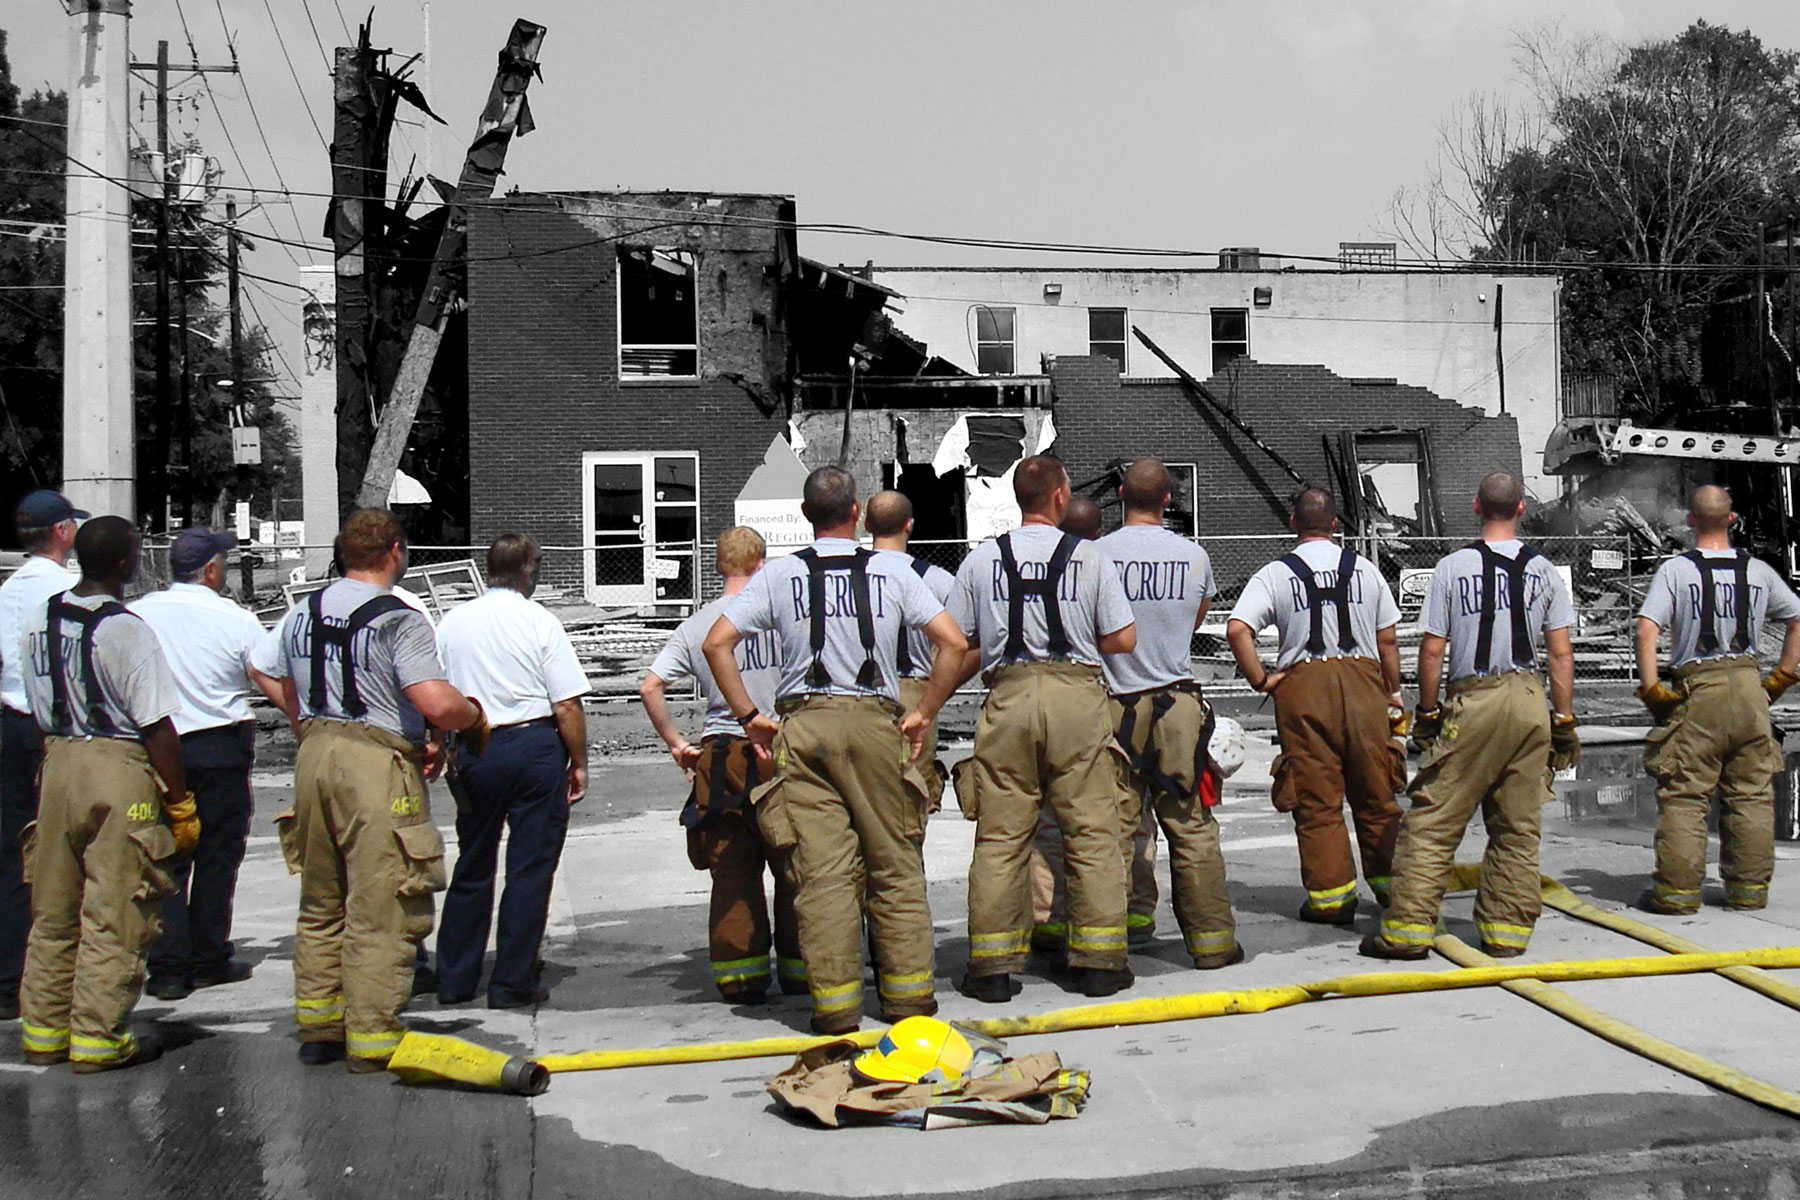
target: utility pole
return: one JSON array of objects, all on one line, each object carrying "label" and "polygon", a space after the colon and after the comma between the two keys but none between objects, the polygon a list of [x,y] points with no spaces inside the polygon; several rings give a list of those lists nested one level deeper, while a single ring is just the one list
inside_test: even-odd
[{"label": "utility pole", "polygon": [[[236,197],[228,197],[226,203],[228,322],[232,401],[239,422],[247,425],[246,386],[242,351],[239,256]],[[234,501],[248,505],[250,498],[249,467],[239,460],[234,446],[234,470],[237,482]],[[240,557],[241,581],[246,602],[254,595],[254,574],[247,554]],[[272,514],[276,530],[280,528],[279,509]],[[253,527],[247,521],[246,529]]]},{"label": "utility pole", "polygon": [[170,313],[170,214],[173,201],[169,149],[168,110],[168,41],[159,39],[155,64],[156,95],[155,102],[158,170],[160,174],[156,211],[156,275],[155,320],[153,328],[156,381],[153,448],[146,473],[149,496],[152,503],[150,525],[152,532],[166,532],[169,506],[171,387]]},{"label": "utility pole", "polygon": [[127,115],[129,0],[75,0],[69,5],[70,37],[66,195],[65,299],[62,486],[78,508],[136,519],[130,263]]}]

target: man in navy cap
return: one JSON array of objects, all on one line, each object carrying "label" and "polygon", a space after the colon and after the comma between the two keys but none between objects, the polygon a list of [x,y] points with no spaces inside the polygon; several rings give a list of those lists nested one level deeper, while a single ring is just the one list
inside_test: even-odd
[{"label": "man in navy cap", "polygon": [[199,988],[244,981],[250,974],[249,965],[234,961],[230,934],[236,878],[244,856],[253,803],[250,778],[256,727],[247,703],[257,689],[286,711],[280,685],[250,665],[250,653],[265,634],[256,618],[224,595],[228,553],[236,547],[236,536],[200,526],[179,532],[169,550],[172,585],[135,601],[130,607],[154,632],[168,661],[181,704],[173,716],[187,782],[198,808],[202,831],[192,859],[172,871],[176,890],[161,899],[162,934],[149,953],[147,992],[162,1000],[179,1000]]},{"label": "man in navy cap", "polygon": [[24,685],[21,645],[26,628],[42,627],[47,600],[77,583],[77,576],[65,567],[73,548],[77,523],[90,515],[75,508],[63,494],[47,489],[31,493],[19,504],[14,517],[15,532],[28,555],[25,563],[0,587],[0,1019],[17,1020],[19,988],[31,918],[30,892],[23,879],[20,834],[37,813],[37,779],[43,756],[42,734],[30,713]]}]

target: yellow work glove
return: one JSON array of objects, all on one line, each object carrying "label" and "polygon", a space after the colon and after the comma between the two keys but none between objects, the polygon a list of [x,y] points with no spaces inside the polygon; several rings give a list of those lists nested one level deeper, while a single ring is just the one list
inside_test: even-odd
[{"label": "yellow work glove", "polygon": [[1572,714],[1551,713],[1551,745],[1550,764],[1553,770],[1565,770],[1575,767],[1581,759],[1581,746],[1578,735],[1576,717]]},{"label": "yellow work glove", "polygon": [[1680,688],[1659,680],[1652,684],[1641,686],[1637,689],[1637,696],[1646,708],[1659,723],[1667,720],[1674,710],[1686,696]]},{"label": "yellow work glove", "polygon": [[1412,728],[1412,719],[1396,698],[1391,698],[1387,711],[1387,718],[1392,738],[1404,740],[1409,736]]},{"label": "yellow work glove", "polygon": [[1800,681],[1800,674],[1782,668],[1777,668],[1762,680],[1762,684],[1771,704],[1777,701],[1789,687]]},{"label": "yellow work glove", "polygon": [[1443,722],[1441,708],[1424,709],[1422,706],[1415,709],[1411,721],[1411,746],[1416,752],[1425,753],[1441,732]]},{"label": "yellow work glove", "polygon": [[491,731],[484,709],[476,698],[469,696],[468,701],[475,709],[477,714],[475,722],[460,731],[460,737],[463,746],[472,757],[480,757],[487,747]]},{"label": "yellow work glove", "polygon": [[201,825],[192,793],[187,793],[178,801],[165,800],[163,810],[168,819],[177,847],[177,856],[185,858],[193,853],[200,835]]}]

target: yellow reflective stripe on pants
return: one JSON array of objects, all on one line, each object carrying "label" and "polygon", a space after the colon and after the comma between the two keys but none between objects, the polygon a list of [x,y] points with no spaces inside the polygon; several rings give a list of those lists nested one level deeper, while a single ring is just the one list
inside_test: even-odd
[{"label": "yellow reflective stripe on pants", "polygon": [[1219,954],[1230,950],[1235,943],[1235,932],[1231,930],[1220,931],[1193,931],[1185,934],[1185,945],[1191,956],[1201,957]]},{"label": "yellow reflective stripe on pants", "polygon": [[351,1057],[362,1058],[389,1058],[398,1047],[403,1037],[403,1031],[397,1031],[381,1033],[360,1033],[352,1031],[347,1034],[347,1052]]},{"label": "yellow reflective stripe on pants", "polygon": [[51,1053],[67,1049],[72,1039],[68,1028],[54,1029],[24,1022],[21,1028],[21,1042],[24,1050],[31,1052]]},{"label": "yellow reflective stripe on pants", "polygon": [[[1022,928],[994,933],[972,934],[970,938],[970,954],[972,959],[1012,956],[1025,953],[1029,950],[1030,930]],[[1119,932],[1122,945],[1123,933],[1122,928]]]},{"label": "yellow reflective stripe on pants", "polygon": [[1123,927],[1104,927],[1071,925],[1068,942],[1071,951],[1099,951],[1125,948],[1127,930]]},{"label": "yellow reflective stripe on pants", "polygon": [[933,990],[933,976],[931,972],[923,972],[900,975],[881,974],[878,979],[878,988],[882,997],[895,999],[917,997],[931,994]]},{"label": "yellow reflective stripe on pants", "polygon": [[1701,902],[1702,892],[1700,888],[1688,889],[1679,889],[1670,887],[1660,881],[1653,881],[1652,890],[1654,898],[1670,907],[1698,908]]},{"label": "yellow reflective stripe on pants", "polygon": [[321,999],[295,999],[296,1023],[301,1026],[334,1026],[342,1023],[345,1004],[342,994]]},{"label": "yellow reflective stripe on pants", "polygon": [[765,955],[759,957],[713,962],[711,968],[715,983],[722,984],[740,982],[755,979],[767,980],[769,976],[768,960]]},{"label": "yellow reflective stripe on pants", "polygon": [[777,970],[779,978],[786,981],[806,982],[807,978],[807,973],[803,960],[797,958],[777,957]]},{"label": "yellow reflective stripe on pants", "polygon": [[1127,915],[1127,929],[1153,928],[1155,923],[1154,914],[1132,912]]},{"label": "yellow reflective stripe on pants", "polygon": [[1327,911],[1341,907],[1355,899],[1356,883],[1353,879],[1342,885],[1324,890],[1309,890],[1309,903],[1313,909]]},{"label": "yellow reflective stripe on pants", "polygon": [[128,1057],[135,1052],[137,1044],[134,1036],[128,1032],[120,1038],[96,1037],[75,1034],[70,1040],[70,1060],[78,1062],[108,1062]]},{"label": "yellow reflective stripe on pants", "polygon": [[1733,904],[1747,904],[1760,905],[1766,902],[1769,884],[1728,882],[1726,886],[1727,902]]},{"label": "yellow reflective stripe on pants", "polygon": [[1435,936],[1435,925],[1394,921],[1385,917],[1381,924],[1380,937],[1392,945],[1431,947]]},{"label": "yellow reflective stripe on pants", "polygon": [[1477,927],[1485,942],[1498,946],[1524,948],[1527,944],[1532,932],[1532,927],[1498,922],[1485,922],[1477,921]]},{"label": "yellow reflective stripe on pants", "polygon": [[860,981],[831,987],[812,986],[812,994],[816,1013],[833,1012],[860,1007],[862,1000],[862,985]]}]

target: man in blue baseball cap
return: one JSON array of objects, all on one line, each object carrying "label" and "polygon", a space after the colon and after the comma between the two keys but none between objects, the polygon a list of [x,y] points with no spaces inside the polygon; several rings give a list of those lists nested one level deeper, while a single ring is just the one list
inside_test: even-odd
[{"label": "man in blue baseball cap", "polygon": [[265,635],[259,620],[224,595],[228,553],[237,547],[235,535],[199,526],[180,531],[169,548],[171,586],[138,599],[129,607],[153,630],[167,658],[181,702],[173,717],[186,779],[198,807],[202,831],[192,859],[172,871],[176,890],[161,899],[162,934],[149,953],[147,992],[162,1000],[179,1000],[197,989],[248,980],[251,967],[234,959],[230,937],[236,880],[244,855],[253,803],[250,780],[256,727],[247,702],[259,690],[286,713],[287,707],[279,684],[251,667],[251,653]]},{"label": "man in blue baseball cap", "polygon": [[18,993],[31,920],[30,891],[23,878],[20,833],[37,814],[37,779],[43,755],[43,736],[30,713],[24,685],[21,645],[27,627],[42,627],[47,600],[77,583],[77,576],[65,567],[73,548],[78,523],[90,517],[57,491],[43,489],[28,494],[14,512],[15,533],[28,556],[25,563],[0,587],[0,1020],[18,1019]]}]

